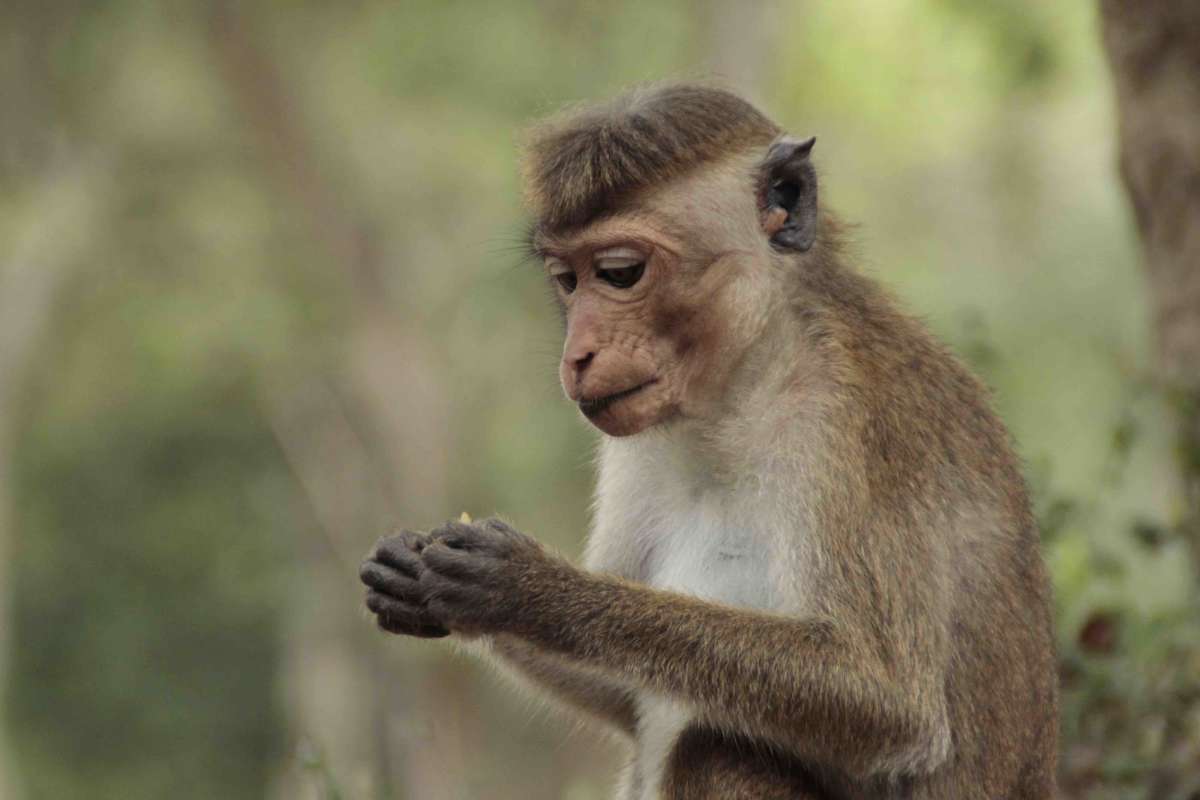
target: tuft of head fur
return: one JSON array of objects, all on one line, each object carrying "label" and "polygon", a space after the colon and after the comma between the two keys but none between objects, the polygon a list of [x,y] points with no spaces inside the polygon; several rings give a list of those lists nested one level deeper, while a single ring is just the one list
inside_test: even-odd
[{"label": "tuft of head fur", "polygon": [[743,147],[768,145],[782,132],[779,126],[742,98],[726,90],[695,84],[667,84],[632,90],[611,101],[565,113],[532,128],[524,149],[523,167],[526,201],[542,230],[556,231],[580,225],[607,211],[638,190],[677,176]]}]

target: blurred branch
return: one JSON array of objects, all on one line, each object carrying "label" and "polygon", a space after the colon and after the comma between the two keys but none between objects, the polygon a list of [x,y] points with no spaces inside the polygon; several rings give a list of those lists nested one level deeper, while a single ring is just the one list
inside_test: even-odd
[{"label": "blurred branch", "polygon": [[[387,301],[375,231],[317,164],[321,163],[280,73],[253,34],[250,15],[231,1],[210,4],[210,42],[226,83],[283,191],[308,218],[313,235],[334,271],[347,277],[351,306],[351,328],[345,336],[348,353],[338,376],[349,384],[344,393],[308,386],[273,388],[267,413],[279,444],[313,506],[323,538],[342,563],[358,559],[397,511],[429,518],[443,509],[446,477],[445,406],[434,375]],[[403,786],[412,797],[430,796],[430,787],[420,770],[399,771],[415,761],[414,744],[389,734],[392,719],[410,717],[415,697],[403,682],[382,679],[387,669],[380,646],[368,649],[365,675],[355,675],[356,703],[368,709],[370,723],[329,744],[335,762],[373,759],[380,796],[391,796],[393,786]],[[326,637],[312,623],[290,646],[298,661],[317,648],[345,653],[346,669],[356,670],[364,664],[362,635],[349,630],[338,639]],[[302,686],[296,704],[311,726],[322,724],[319,705],[308,701],[322,686]],[[339,568],[335,580],[352,582],[356,571]],[[316,682],[323,679],[300,664],[294,671]]]},{"label": "blurred branch", "polygon": [[251,34],[251,22],[239,5],[229,0],[218,0],[207,5],[210,15],[210,40],[232,96],[248,120],[251,130],[258,136],[271,167],[308,218],[315,235],[333,263],[348,271],[355,304],[370,307],[383,300],[378,258],[374,248],[375,233],[347,213],[345,199],[332,191],[319,170],[310,143],[298,118],[296,106],[275,66]]},{"label": "blurred branch", "polygon": [[763,87],[767,84],[769,62],[774,53],[779,3],[775,0],[706,0],[703,6],[707,30],[705,40],[708,68],[719,80],[755,100],[761,100]]},{"label": "blurred branch", "polygon": [[267,393],[267,420],[292,471],[303,488],[331,554],[352,574],[363,556],[362,547],[350,534],[359,530],[379,529],[386,514],[381,510],[388,504],[382,499],[380,490],[371,491],[376,483],[368,452],[347,418],[336,396],[326,386],[310,386],[298,391],[294,388]]},{"label": "blurred branch", "polygon": [[[4,574],[11,563],[16,530],[13,525],[12,469],[15,419],[20,398],[20,386],[51,323],[56,297],[89,239],[103,191],[97,188],[101,176],[82,161],[51,170],[29,204],[28,222],[12,251],[0,259],[0,688],[7,687],[7,670],[11,633],[11,580]],[[0,728],[0,797],[16,797],[16,779],[6,761],[10,751]]]},{"label": "blurred branch", "polygon": [[315,237],[322,244],[331,264],[348,275],[356,325],[349,335],[350,353],[348,365],[355,407],[344,406],[347,415],[359,411],[365,436],[360,439],[369,451],[378,450],[387,463],[386,481],[394,512],[427,509],[435,514],[443,508],[446,449],[442,440],[446,416],[444,397],[430,368],[417,348],[411,346],[402,321],[395,317],[382,289],[381,264],[373,243],[377,236],[366,221],[346,211],[355,206],[314,167],[319,161],[277,69],[252,38],[250,21],[230,1],[211,4],[211,40],[227,83],[288,195],[310,216]]}]

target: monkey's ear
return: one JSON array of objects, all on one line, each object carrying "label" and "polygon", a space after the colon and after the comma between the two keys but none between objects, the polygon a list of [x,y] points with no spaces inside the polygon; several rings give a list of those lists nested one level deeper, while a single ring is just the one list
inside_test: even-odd
[{"label": "monkey's ear", "polygon": [[762,226],[772,245],[781,250],[807,251],[815,243],[818,217],[817,210],[817,177],[809,157],[816,140],[813,136],[801,142],[785,135],[771,145],[762,164],[760,195],[763,205]]}]

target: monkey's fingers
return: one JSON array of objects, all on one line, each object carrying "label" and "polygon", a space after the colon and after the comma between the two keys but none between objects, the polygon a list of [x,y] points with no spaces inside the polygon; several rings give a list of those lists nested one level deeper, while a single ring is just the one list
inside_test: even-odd
[{"label": "monkey's fingers", "polygon": [[402,601],[417,604],[422,603],[424,598],[418,579],[378,561],[368,560],[360,567],[360,580],[369,588]]},{"label": "monkey's fingers", "polygon": [[451,521],[430,533],[427,547],[437,544],[456,549],[469,550],[484,549],[493,537],[476,523],[467,524],[460,521]]},{"label": "monkey's fingers", "polygon": [[440,638],[449,635],[449,630],[438,623],[424,610],[374,591],[369,591],[366,602],[368,609],[375,613],[379,627],[391,633],[415,636],[419,638]]},{"label": "monkey's fingers", "polygon": [[408,531],[402,531],[401,533],[386,537],[377,544],[373,559],[399,570],[412,577],[418,577],[422,567],[420,553],[428,543],[428,539],[426,535]]},{"label": "monkey's fingers", "polygon": [[422,576],[422,581],[429,582],[429,571],[448,578],[459,580],[476,581],[489,575],[497,566],[497,559],[485,554],[467,549],[460,549],[447,546],[440,542],[434,542],[422,554],[422,562],[426,569]]}]

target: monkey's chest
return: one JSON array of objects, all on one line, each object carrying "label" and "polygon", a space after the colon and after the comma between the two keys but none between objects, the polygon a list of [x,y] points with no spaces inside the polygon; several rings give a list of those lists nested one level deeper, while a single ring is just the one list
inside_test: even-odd
[{"label": "monkey's chest", "polygon": [[679,498],[659,511],[668,511],[637,542],[647,550],[640,560],[640,574],[631,577],[652,586],[735,606],[764,609],[770,607],[768,542],[773,537],[746,520],[754,520],[753,515],[742,513],[745,500],[736,493],[711,492],[690,498],[691,503]]},{"label": "monkey's chest", "polygon": [[[731,525],[712,509],[696,507],[693,514],[683,515],[679,527],[659,531],[654,552],[647,562],[648,571],[643,580],[650,585],[728,605],[764,609],[771,607],[768,555],[759,532]],[[651,693],[643,693],[638,700],[639,714],[637,748],[638,800],[655,800],[659,795],[662,778],[676,742],[693,715],[693,710],[676,700]]]}]

